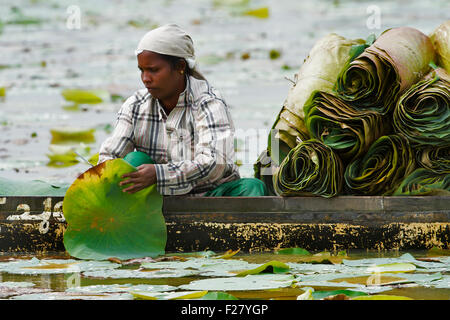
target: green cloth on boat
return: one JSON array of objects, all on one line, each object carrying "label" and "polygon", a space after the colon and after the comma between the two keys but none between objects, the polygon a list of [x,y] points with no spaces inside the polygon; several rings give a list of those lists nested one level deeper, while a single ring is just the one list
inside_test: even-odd
[{"label": "green cloth on boat", "polygon": [[[265,196],[269,194],[265,185],[261,180],[254,178],[241,178],[236,180],[224,183],[212,190],[207,192],[205,195],[207,197],[230,196],[252,197]],[[143,164],[155,164],[154,160],[150,156],[143,152],[138,151],[134,151],[127,154],[123,159],[128,162],[132,165],[136,167]]]},{"label": "green cloth on boat", "polygon": [[254,178],[241,178],[236,180],[224,183],[217,187],[213,190],[209,191],[205,194],[206,197],[229,196],[254,197],[265,196],[269,195],[265,184],[261,180]]}]

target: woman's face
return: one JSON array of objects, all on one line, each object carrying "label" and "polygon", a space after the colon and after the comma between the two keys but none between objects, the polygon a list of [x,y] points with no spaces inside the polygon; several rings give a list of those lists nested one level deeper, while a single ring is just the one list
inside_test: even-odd
[{"label": "woman's face", "polygon": [[138,67],[141,72],[141,79],[143,83],[153,97],[160,100],[167,100],[172,98],[180,92],[178,92],[180,80],[184,81],[184,76],[180,71],[172,67],[170,63],[163,58],[157,53],[150,51],[144,51],[137,56],[138,63]]}]

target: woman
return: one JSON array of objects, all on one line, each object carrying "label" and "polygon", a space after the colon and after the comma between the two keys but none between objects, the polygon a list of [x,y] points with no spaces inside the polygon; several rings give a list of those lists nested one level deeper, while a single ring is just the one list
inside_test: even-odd
[{"label": "woman", "polygon": [[125,186],[123,191],[133,193],[156,183],[158,192],[163,195],[177,195],[188,194],[198,196],[262,196],[267,194],[266,188],[260,180],[252,178],[240,178],[238,169],[234,162],[234,126],[226,103],[217,90],[212,87],[196,67],[192,38],[176,25],[169,24],[150,31],[140,40],[136,53],[142,82],[146,88],[137,91],[134,95],[127,99],[119,111],[114,132],[101,146],[99,154],[99,163],[112,158],[123,158],[137,167],[137,171],[124,175],[120,185]]}]

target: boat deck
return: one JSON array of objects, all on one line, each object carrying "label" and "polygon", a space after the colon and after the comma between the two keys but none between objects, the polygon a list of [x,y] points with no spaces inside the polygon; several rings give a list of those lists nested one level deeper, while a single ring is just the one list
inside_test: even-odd
[{"label": "boat deck", "polygon": [[[238,248],[246,252],[272,250],[285,247],[300,247],[311,250],[375,249],[379,250],[390,249],[406,250],[411,249],[428,249],[434,246],[448,249],[450,237],[450,196],[433,196],[389,197],[341,196],[329,199],[318,197],[231,197],[200,198],[181,196],[165,196],[163,204],[163,212],[166,222],[168,234],[166,252],[214,250],[218,252]],[[64,251],[63,236],[66,225],[62,212],[63,197],[0,197],[0,251],[5,252],[33,252]]]}]

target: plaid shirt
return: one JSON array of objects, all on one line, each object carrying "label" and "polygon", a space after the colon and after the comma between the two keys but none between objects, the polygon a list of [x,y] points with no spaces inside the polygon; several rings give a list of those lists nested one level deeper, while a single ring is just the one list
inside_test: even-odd
[{"label": "plaid shirt", "polygon": [[109,159],[122,158],[127,154],[135,150],[147,153],[155,162],[157,185],[158,192],[163,195],[174,195],[189,194],[200,196],[223,183],[240,178],[238,168],[234,162],[234,125],[228,107],[218,91],[209,85],[207,81],[191,77],[187,77],[185,92],[180,94],[176,107],[167,116],[160,102],[151,96],[146,89],[139,90],[125,101],[118,113],[115,128],[111,136],[104,141],[100,148],[98,164]]}]

